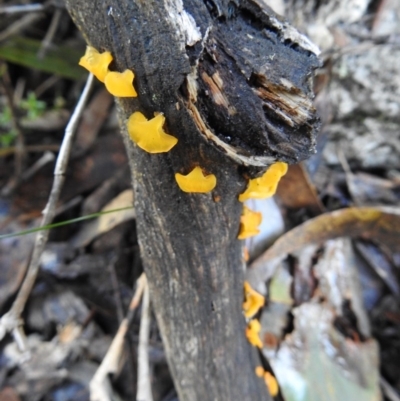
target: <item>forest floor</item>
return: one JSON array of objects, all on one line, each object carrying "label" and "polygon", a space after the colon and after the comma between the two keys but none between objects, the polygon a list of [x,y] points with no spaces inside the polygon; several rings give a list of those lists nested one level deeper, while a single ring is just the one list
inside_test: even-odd
[{"label": "forest floor", "polygon": [[[400,3],[396,0],[353,0],[349,1],[269,0],[269,4],[320,47],[323,65],[315,77],[316,104],[321,120],[317,155],[298,165],[290,166],[288,174],[282,179],[276,197],[249,203],[264,216],[260,234],[246,241],[248,264],[246,280],[268,299],[260,316],[263,353],[268,368],[279,384],[278,401],[377,400],[400,401]],[[136,399],[139,349],[143,340],[139,332],[150,309],[137,306],[145,287],[136,234],[130,175],[113,99],[97,82],[93,87],[76,130],[64,183],[56,208],[46,247],[40,256],[39,273],[22,313],[23,329],[6,334],[0,324],[0,401],[84,401],[97,390],[102,401]],[[78,64],[86,45],[62,4],[25,2],[5,1],[0,9],[0,236],[0,315],[14,308],[37,237],[44,230],[32,232],[42,224],[42,212],[48,202],[56,160],[67,126],[83,89],[88,74]],[[154,401],[177,400],[154,315],[150,315],[149,353],[151,386]]]}]

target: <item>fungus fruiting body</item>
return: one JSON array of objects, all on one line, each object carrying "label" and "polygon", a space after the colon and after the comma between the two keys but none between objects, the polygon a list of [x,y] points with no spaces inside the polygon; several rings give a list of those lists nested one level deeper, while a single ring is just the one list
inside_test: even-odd
[{"label": "fungus fruiting body", "polygon": [[104,82],[106,76],[109,71],[108,68],[109,65],[113,59],[111,53],[107,51],[100,54],[95,48],[87,45],[85,54],[80,60],[78,64],[85,68],[94,75],[98,79],[102,82]]},{"label": "fungus fruiting body", "polygon": [[249,283],[246,280],[244,283],[244,289],[245,301],[243,304],[243,310],[246,318],[252,318],[259,310],[263,306],[265,302],[265,298],[251,287]]},{"label": "fungus fruiting body", "polygon": [[165,121],[165,118],[163,114],[159,114],[153,118],[149,120],[140,112],[134,112],[129,118],[127,124],[127,128],[130,138],[142,149],[149,153],[162,153],[167,152],[175,146],[178,141],[175,137],[165,133],[163,129],[163,125]]},{"label": "fungus fruiting body", "polygon": [[128,69],[121,73],[119,72],[108,72],[106,76],[104,81],[106,88],[111,95],[118,97],[136,97],[137,93],[133,85],[134,73]]},{"label": "fungus fruiting body", "polygon": [[215,188],[217,180],[215,174],[204,175],[201,168],[197,166],[187,175],[183,175],[179,173],[175,173],[175,178],[179,187],[183,192],[192,193],[205,193],[209,192]]},{"label": "fungus fruiting body", "polygon": [[246,336],[248,341],[254,346],[260,348],[262,347],[262,342],[259,336],[259,333],[261,329],[261,325],[259,321],[255,319],[254,319],[249,322],[247,327],[246,328]]},{"label": "fungus fruiting body", "polygon": [[256,367],[255,372],[257,376],[264,379],[265,383],[266,384],[271,395],[271,396],[275,397],[278,394],[279,390],[279,386],[277,381],[275,377],[269,372],[264,370],[265,369],[261,366],[257,366],[259,367]]},{"label": "fungus fruiting body", "polygon": [[243,202],[249,199],[262,199],[270,197],[275,194],[278,184],[282,176],[286,174],[288,167],[286,163],[281,162],[277,162],[269,167],[268,169],[261,177],[250,180],[246,189],[243,193],[239,195],[239,201]]},{"label": "fungus fruiting body", "polygon": [[259,234],[259,230],[258,227],[261,223],[262,219],[262,214],[259,212],[255,212],[245,206],[244,206],[242,214],[240,218],[240,227],[238,237],[238,239],[244,239]]}]

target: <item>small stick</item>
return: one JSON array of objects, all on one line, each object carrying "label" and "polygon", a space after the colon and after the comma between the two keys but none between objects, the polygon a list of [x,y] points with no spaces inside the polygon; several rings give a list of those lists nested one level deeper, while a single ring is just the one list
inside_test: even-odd
[{"label": "small stick", "polygon": [[387,398],[391,401],[400,401],[400,397],[394,388],[381,376],[380,379],[380,384],[382,388],[383,392]]},{"label": "small stick", "polygon": [[48,163],[54,161],[55,157],[54,153],[47,151],[42,155],[42,157],[35,162],[30,168],[23,173],[21,177],[21,181],[25,181],[29,179],[33,176],[43,167]]},{"label": "small stick", "polygon": [[24,5],[6,6],[0,7],[0,14],[12,14],[19,13],[34,12],[41,11],[45,9],[45,5],[41,4],[26,4],[28,5]]},{"label": "small stick", "polygon": [[123,305],[122,302],[121,295],[119,289],[119,284],[118,279],[115,268],[115,264],[117,259],[116,255],[114,254],[110,261],[108,265],[109,272],[110,274],[111,283],[113,290],[117,313],[118,321],[119,325],[121,323],[124,317]]},{"label": "small stick", "polygon": [[[25,149],[26,153],[39,153],[47,151],[51,151],[58,152],[60,146],[55,144],[47,144],[45,145],[29,145],[25,146]],[[3,157],[16,153],[17,151],[16,147],[10,147],[6,148],[0,149],[0,157]]]},{"label": "small stick", "polygon": [[60,76],[52,75],[37,87],[34,92],[36,96],[36,98],[38,98],[45,92],[61,79],[61,77]]},{"label": "small stick", "polygon": [[150,309],[150,301],[149,288],[146,282],[143,298],[141,319],[139,335],[138,352],[138,369],[137,390],[136,401],[153,401],[151,389],[151,380],[148,348],[150,329],[151,318]]},{"label": "small stick", "polygon": [[44,14],[42,13],[30,13],[32,14],[27,14],[22,17],[18,20],[13,23],[5,29],[4,30],[0,32],[0,42],[4,41],[10,37],[19,33],[29,26],[30,26],[35,22],[40,19],[43,18]]},{"label": "small stick", "polygon": [[[65,180],[65,173],[70,153],[73,138],[77,125],[82,114],[92,86],[94,76],[90,74],[77,105],[66,128],[64,137],[56,163],[52,188],[47,204],[43,212],[41,227],[50,224],[55,216],[57,203]],[[23,283],[11,308],[0,320],[0,341],[7,332],[12,332],[15,339],[20,338],[22,321],[21,316],[38,274],[40,263],[40,258],[47,242],[49,230],[40,230],[36,236],[33,252]],[[21,351],[26,351],[26,347],[24,347]]]},{"label": "small stick", "polygon": [[143,272],[137,281],[137,287],[130,304],[127,316],[123,319],[113,340],[106,354],[89,384],[90,392],[90,401],[108,401],[116,399],[113,395],[110,383],[107,376],[117,372],[119,363],[122,356],[125,336],[127,332],[131,321],[133,317],[133,313],[139,304],[143,293],[147,287],[147,281]]},{"label": "small stick", "polygon": [[57,9],[53,15],[53,17],[51,21],[49,29],[48,29],[44,38],[41,44],[41,47],[37,55],[38,59],[43,59],[47,51],[48,50],[55,35],[62,15],[62,11],[61,9]]}]

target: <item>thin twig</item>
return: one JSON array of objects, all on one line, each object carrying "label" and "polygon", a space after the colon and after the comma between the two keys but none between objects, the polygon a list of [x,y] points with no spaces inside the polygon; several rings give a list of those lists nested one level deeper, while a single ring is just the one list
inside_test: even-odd
[{"label": "thin twig", "polygon": [[54,161],[55,157],[54,153],[47,151],[38,160],[23,173],[21,177],[21,181],[25,181],[31,178],[43,167],[48,163]]},{"label": "thin twig", "polygon": [[43,95],[44,91],[45,92],[61,79],[61,77],[56,75],[52,75],[38,86],[34,91],[36,98],[38,98]]},{"label": "thin twig", "polygon": [[45,9],[45,5],[43,4],[28,4],[24,5],[6,6],[0,7],[0,14],[14,14],[19,13],[34,12],[41,11]]},{"label": "thin twig", "polygon": [[108,264],[108,268],[110,275],[111,283],[113,290],[115,303],[116,307],[118,321],[119,325],[122,321],[124,317],[123,305],[121,296],[119,288],[119,284],[117,275],[115,269],[115,264],[117,260],[117,258],[115,254],[114,254]]},{"label": "thin twig", "polygon": [[[43,212],[43,216],[41,226],[45,226],[51,223],[56,213],[56,208],[59,197],[65,178],[66,167],[68,162],[74,134],[76,127],[82,114],[92,86],[94,76],[90,74],[80,98],[76,107],[66,128],[64,137],[56,163],[52,188],[47,204]],[[39,269],[40,258],[45,247],[49,234],[49,230],[40,230],[36,237],[33,252],[25,278],[16,298],[10,310],[0,320],[0,339],[2,339],[7,332],[12,332],[14,337],[21,336],[22,328],[21,329],[22,321],[21,316],[36,279]],[[21,350],[26,352],[26,349]]]},{"label": "thin twig", "polygon": [[147,287],[147,281],[143,272],[137,281],[137,287],[130,304],[127,316],[123,319],[113,340],[107,352],[95,374],[90,382],[90,401],[106,401],[115,400],[116,396],[113,392],[108,377],[109,374],[116,374],[123,352],[124,339],[127,332],[135,310],[139,304],[143,293]]},{"label": "thin twig", "polygon": [[19,33],[29,26],[31,25],[38,20],[44,17],[44,13],[32,13],[23,16],[5,29],[1,32],[0,33],[0,42],[1,42],[10,37]]},{"label": "thin twig", "polygon": [[51,45],[51,43],[56,33],[62,13],[62,9],[57,9],[54,13],[48,30],[47,31],[45,36],[41,44],[41,47],[37,55],[38,59],[43,59],[46,53]]},{"label": "thin twig", "polygon": [[[14,104],[20,104],[23,98],[23,96],[25,91],[26,83],[26,79],[23,77],[21,77],[17,79],[14,89],[14,99],[13,97]],[[39,96],[36,96],[36,98],[39,98]]]},{"label": "thin twig", "polygon": [[380,384],[382,388],[383,392],[388,399],[392,401],[400,401],[400,397],[399,395],[393,387],[381,376],[380,379]]},{"label": "thin twig", "polygon": [[[45,145],[29,145],[25,147],[26,154],[27,153],[41,153],[47,151],[52,151],[57,152],[61,146],[57,144],[47,144]],[[11,155],[17,152],[17,151],[16,147],[9,147],[1,149],[0,150],[0,157],[3,157]]]},{"label": "thin twig", "polygon": [[148,348],[150,328],[151,319],[150,308],[150,298],[148,285],[146,285],[143,296],[141,320],[139,333],[138,356],[138,369],[137,390],[136,401],[153,401],[151,386],[151,379]]}]

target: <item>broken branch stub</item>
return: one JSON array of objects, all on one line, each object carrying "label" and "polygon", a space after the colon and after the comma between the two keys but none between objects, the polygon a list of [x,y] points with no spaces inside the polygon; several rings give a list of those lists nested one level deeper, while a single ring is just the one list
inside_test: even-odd
[{"label": "broken branch stub", "polygon": [[191,60],[191,72],[182,87],[186,104],[200,133],[238,163],[249,166],[265,166],[276,160],[280,160],[290,163],[297,162],[311,155],[315,150],[315,132],[318,124],[312,100],[311,80],[312,72],[319,64],[313,46],[292,28],[278,20],[267,7],[261,8],[261,3],[249,1],[236,6],[231,1],[228,16],[222,15],[215,19],[212,27],[207,27],[200,46],[188,48],[188,54]]},{"label": "broken branch stub", "polygon": [[[156,110],[161,110],[166,114],[171,131],[175,131],[184,127],[190,130],[192,136],[198,135],[239,164],[246,166],[266,167],[276,160],[294,163],[309,157],[315,150],[315,134],[318,127],[318,121],[312,102],[312,73],[319,65],[317,48],[288,24],[282,21],[260,0],[238,1],[209,1],[192,0],[188,1],[109,2],[96,1],[98,8],[92,12],[93,19],[104,21],[106,36],[90,35],[90,42],[95,48],[118,51],[120,57],[115,57],[115,67],[119,72],[131,67],[135,73],[135,85],[141,95],[140,104],[143,110],[151,114]],[[68,0],[70,13],[83,32],[89,32],[77,12],[79,0]],[[86,8],[94,7],[81,4]]]}]

